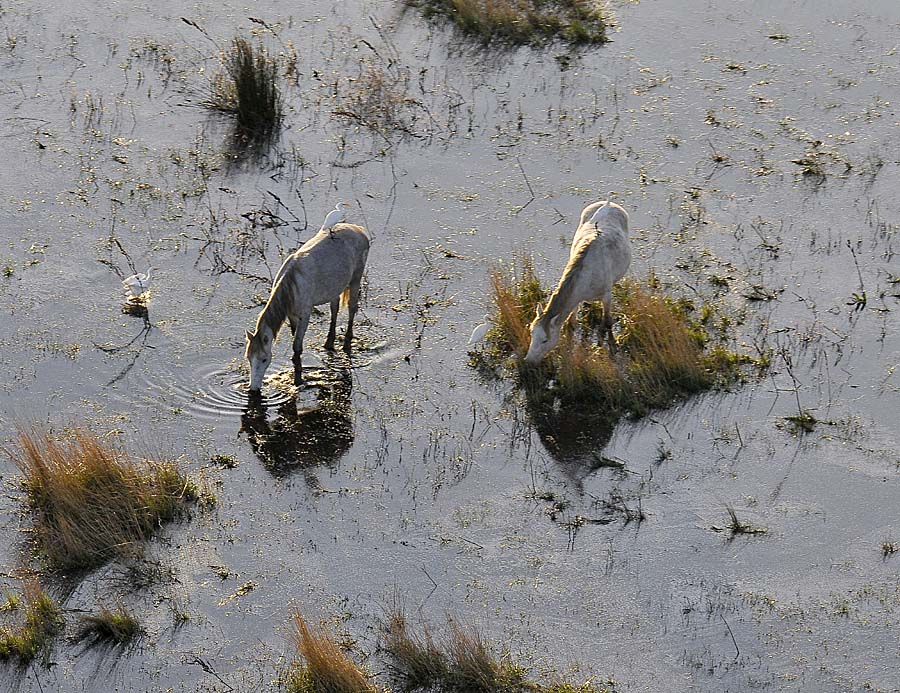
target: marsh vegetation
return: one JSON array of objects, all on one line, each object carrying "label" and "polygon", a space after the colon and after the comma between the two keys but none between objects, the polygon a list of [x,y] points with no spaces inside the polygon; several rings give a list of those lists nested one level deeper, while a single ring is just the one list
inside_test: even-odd
[{"label": "marsh vegetation", "polygon": [[205,102],[206,107],[233,117],[239,137],[251,142],[264,142],[270,140],[277,132],[283,117],[283,102],[279,85],[279,68],[277,60],[271,57],[262,44],[255,44],[241,37],[234,37],[229,46],[222,51],[220,57],[222,68],[213,78],[210,85],[210,92]]},{"label": "marsh vegetation", "polygon": [[35,542],[40,554],[52,569],[89,569],[117,556],[136,555],[142,545],[160,526],[181,516],[200,495],[197,486],[183,474],[175,462],[135,461],[111,439],[103,439],[85,428],[75,427],[60,439],[44,429],[21,429],[18,436],[18,447],[10,453],[24,476],[24,489],[35,520]]},{"label": "marsh vegetation", "polygon": [[17,661],[21,665],[26,665],[39,655],[48,652],[53,640],[62,630],[64,623],[61,609],[57,603],[47,594],[35,579],[25,580],[22,596],[7,600],[6,617],[21,618],[19,625],[3,625],[0,629],[0,659]]},{"label": "marsh vegetation", "polygon": [[516,44],[532,44],[552,40],[560,40],[575,44],[601,44],[607,41],[607,23],[605,11],[600,0],[405,0],[408,4],[418,7],[426,17],[443,17],[452,22],[465,34],[485,43],[504,41]]}]

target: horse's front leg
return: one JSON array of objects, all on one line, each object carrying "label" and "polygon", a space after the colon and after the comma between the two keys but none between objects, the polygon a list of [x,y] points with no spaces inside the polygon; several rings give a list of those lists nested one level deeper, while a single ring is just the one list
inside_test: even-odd
[{"label": "horse's front leg", "polygon": [[330,325],[328,335],[325,344],[325,349],[329,351],[334,350],[334,345],[336,337],[336,328],[339,308],[340,306],[340,297],[339,297],[330,302],[331,316]]},{"label": "horse's front leg", "polygon": [[297,386],[302,382],[302,362],[303,340],[308,327],[310,316],[310,311],[305,311],[299,318],[293,340],[293,356],[292,360],[294,365],[294,381]]},{"label": "horse's front leg", "polygon": [[349,354],[351,350],[351,346],[353,335],[353,326],[355,315],[358,309],[359,301],[360,288],[362,276],[360,276],[351,281],[349,288],[348,315],[348,323],[344,339],[343,348],[344,352]]}]

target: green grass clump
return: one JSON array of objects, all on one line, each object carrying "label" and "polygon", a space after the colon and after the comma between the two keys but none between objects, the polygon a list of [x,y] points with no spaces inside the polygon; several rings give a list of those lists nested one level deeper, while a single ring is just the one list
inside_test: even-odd
[{"label": "green grass clump", "polygon": [[616,341],[619,355],[614,358],[605,346],[599,346],[603,323],[602,304],[587,304],[564,325],[558,346],[546,357],[539,368],[528,368],[521,362],[530,344],[530,325],[536,306],[547,298],[530,260],[524,260],[516,273],[494,271],[491,276],[494,304],[494,327],[488,332],[485,350],[473,354],[473,365],[498,377],[511,373],[527,396],[533,411],[588,410],[609,421],[625,414],[642,415],[698,392],[725,386],[743,377],[746,366],[763,363],[714,343],[705,323],[711,322],[711,308],[697,312],[693,304],[664,295],[653,277],[643,286],[632,280],[622,280],[614,289],[613,309],[621,329]]},{"label": "green grass clump", "polygon": [[23,597],[16,601],[16,610],[24,601],[24,625],[12,627],[0,627],[0,659],[6,660],[17,659],[20,664],[29,664],[39,653],[48,651],[53,638],[62,630],[64,624],[61,609],[51,597],[35,582],[26,582]]},{"label": "green grass clump", "polygon": [[282,100],[278,85],[278,64],[261,45],[254,46],[244,38],[236,37],[221,56],[223,71],[214,77],[211,86],[211,92],[205,104],[208,108],[232,115],[240,133],[250,140],[265,140],[271,138],[280,126],[283,115]]},{"label": "green grass clump", "polygon": [[295,662],[288,674],[286,683],[287,693],[375,693],[376,689],[366,675],[340,647],[326,630],[315,631],[310,628],[301,614],[297,611],[294,615],[296,650],[304,662]]},{"label": "green grass clump", "polygon": [[19,449],[10,453],[24,475],[24,488],[36,518],[35,535],[40,549],[53,569],[86,569],[98,566],[111,558],[132,553],[164,523],[175,519],[185,511],[187,504],[199,498],[199,488],[182,473],[174,462],[135,462],[124,452],[85,429],[75,428],[66,441],[57,440],[47,432],[19,430]]},{"label": "green grass clump", "polygon": [[466,34],[486,44],[498,41],[517,45],[526,44],[539,44],[547,41],[560,40],[575,44],[601,44],[607,42],[607,21],[600,0],[406,0],[408,4],[418,7],[427,18],[441,16],[447,18]]},{"label": "green grass clump", "polygon": [[137,619],[120,604],[114,611],[102,606],[98,613],[82,616],[79,620],[79,626],[75,637],[76,641],[88,640],[93,644],[123,645],[130,642],[144,632]]}]

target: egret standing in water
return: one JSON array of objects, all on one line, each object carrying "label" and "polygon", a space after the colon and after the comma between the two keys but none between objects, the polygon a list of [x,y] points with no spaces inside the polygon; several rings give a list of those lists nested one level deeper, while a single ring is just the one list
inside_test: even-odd
[{"label": "egret standing in water", "polygon": [[328,229],[330,237],[334,239],[333,227],[344,220],[346,213],[352,208],[352,204],[347,202],[339,202],[333,210],[328,213],[322,225],[321,230]]},{"label": "egret standing in water", "polygon": [[150,286],[151,267],[146,273],[137,273],[122,280],[122,284],[130,294],[130,299],[137,299],[149,290]]}]

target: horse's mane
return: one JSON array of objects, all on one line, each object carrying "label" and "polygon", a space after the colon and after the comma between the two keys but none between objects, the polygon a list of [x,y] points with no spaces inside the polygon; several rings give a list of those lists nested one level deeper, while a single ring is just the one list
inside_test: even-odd
[{"label": "horse's mane", "polygon": [[583,242],[576,251],[575,255],[570,257],[557,287],[550,297],[544,313],[548,319],[567,306],[574,290],[578,271],[584,263],[590,247],[590,242]]},{"label": "horse's mane", "polygon": [[288,313],[293,306],[293,300],[296,292],[291,290],[295,282],[292,271],[284,271],[272,289],[269,299],[258,317],[255,332],[259,333],[261,326],[267,326],[276,336]]}]

